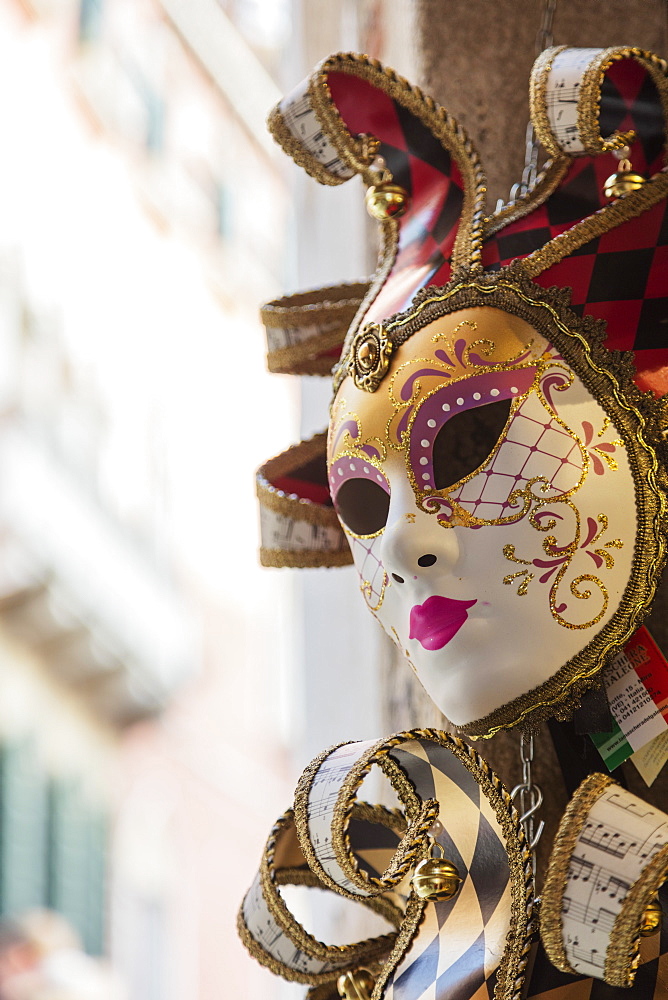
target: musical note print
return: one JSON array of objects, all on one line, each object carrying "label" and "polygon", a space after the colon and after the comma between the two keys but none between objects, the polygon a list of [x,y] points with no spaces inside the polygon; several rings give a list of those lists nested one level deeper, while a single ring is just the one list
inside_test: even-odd
[{"label": "musical note print", "polygon": [[341,868],[333,850],[331,833],[334,811],[341,788],[352,768],[359,759],[376,742],[375,740],[347,744],[335,750],[324,759],[311,781],[308,798],[308,825],[309,837],[316,857],[322,868],[333,881],[346,890],[360,896],[370,895],[367,891],[356,885],[346,876]]},{"label": "musical note print", "polygon": [[243,914],[248,930],[257,944],[271,957],[298,972],[311,975],[330,971],[338,967],[332,963],[312,957],[297,947],[278,924],[269,909],[263,895],[259,875],[255,879],[245,898],[243,906]]},{"label": "musical note print", "polygon": [[264,548],[285,550],[293,552],[316,551],[333,551],[341,547],[340,532],[338,528],[315,524],[284,515],[261,504],[260,511],[262,543]]},{"label": "musical note print", "polygon": [[614,940],[613,931],[631,888],[654,855],[668,843],[668,817],[615,784],[610,784],[603,790],[579,828],[568,867],[562,901],[562,938],[568,961],[573,969],[580,974],[602,978],[609,947]]},{"label": "musical note print", "polygon": [[600,49],[569,49],[557,54],[554,59],[546,82],[546,107],[549,123],[555,139],[563,151],[571,155],[577,155],[583,153],[585,149],[580,137],[578,125],[578,105],[582,75],[588,65]]},{"label": "musical note print", "polygon": [[348,178],[353,176],[354,171],[345,164],[328,136],[323,130],[311,103],[311,99],[308,87],[308,81],[305,81],[282,101],[279,108],[286,126],[290,132],[310,155],[329,172],[341,178]]}]

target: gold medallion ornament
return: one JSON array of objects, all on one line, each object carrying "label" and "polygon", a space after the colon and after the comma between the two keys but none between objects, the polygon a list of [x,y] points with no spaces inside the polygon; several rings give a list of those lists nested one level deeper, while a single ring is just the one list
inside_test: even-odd
[{"label": "gold medallion ornament", "polygon": [[369,392],[374,392],[388,370],[393,349],[393,344],[381,326],[377,324],[369,324],[361,329],[355,337],[351,345],[349,371],[357,387]]}]

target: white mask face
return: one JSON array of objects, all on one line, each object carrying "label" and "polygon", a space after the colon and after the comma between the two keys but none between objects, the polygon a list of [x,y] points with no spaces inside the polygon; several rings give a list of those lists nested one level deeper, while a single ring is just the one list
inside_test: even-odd
[{"label": "white mask face", "polygon": [[395,350],[389,371],[373,394],[357,388],[349,376],[341,385],[333,407],[329,447],[330,488],[339,517],[349,539],[366,603],[404,653],[430,696],[450,720],[460,726],[481,720],[550,679],[600,632],[614,615],[631,576],[636,528],[635,483],[619,430],[562,356],[526,320],[486,306],[460,310],[429,322]]}]

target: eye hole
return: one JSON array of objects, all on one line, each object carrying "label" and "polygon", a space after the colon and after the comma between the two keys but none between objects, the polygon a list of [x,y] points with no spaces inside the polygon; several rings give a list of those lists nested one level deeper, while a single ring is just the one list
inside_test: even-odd
[{"label": "eye hole", "polygon": [[385,526],[388,514],[390,497],[387,491],[380,485],[369,479],[361,478],[351,478],[342,483],[336,494],[335,501],[335,508],[340,519],[355,535],[374,535]]},{"label": "eye hole", "polygon": [[472,473],[484,463],[494,449],[506,425],[509,416],[512,399],[506,399],[456,413],[453,417],[445,422],[438,432],[434,441],[432,456],[434,484],[436,490],[446,489]]}]

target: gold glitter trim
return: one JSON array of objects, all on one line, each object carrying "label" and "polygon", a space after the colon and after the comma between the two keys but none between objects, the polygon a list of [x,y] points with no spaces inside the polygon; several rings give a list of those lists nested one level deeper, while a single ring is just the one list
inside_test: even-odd
[{"label": "gold glitter trim", "polygon": [[[559,158],[563,156],[564,152],[554,138],[547,111],[547,80],[555,57],[569,47],[564,45],[546,49],[538,56],[533,65],[530,76],[529,84],[530,116],[535,132],[536,137],[551,158]],[[568,165],[571,162],[569,156]]]},{"label": "gold glitter trim", "polygon": [[629,987],[633,985],[638,967],[640,939],[640,925],[643,912],[668,877],[668,843],[652,859],[629,891],[614,924],[605,960],[604,977],[605,982],[612,986]]},{"label": "gold glitter trim", "polygon": [[348,329],[370,287],[370,282],[358,282],[326,287],[282,297],[263,306],[260,312],[263,324],[268,329],[296,330],[314,328],[318,331],[297,343],[273,350],[268,349],[267,362],[269,370],[276,373],[329,375],[336,359],[322,354],[341,347]]},{"label": "gold glitter trim", "polygon": [[[407,873],[409,857],[415,863],[426,851],[428,842],[424,825],[433,821],[425,810],[434,800],[420,801],[410,781],[389,754],[397,746],[417,740],[432,741],[448,749],[472,773],[495,812],[505,840],[509,863],[511,894],[511,924],[502,958],[497,969],[496,1000],[519,1000],[523,989],[535,923],[532,858],[508,791],[483,758],[472,748],[459,739],[435,729],[414,729],[379,741],[366,750],[351,766],[349,773],[341,786],[332,811],[332,843],[337,860],[347,877],[370,892],[380,891],[401,869]],[[357,789],[374,763],[378,764],[388,776],[406,810],[413,843],[402,840],[400,861],[390,865],[382,879],[363,878],[350,851],[347,835],[347,826]],[[300,779],[295,800],[295,820],[303,852],[312,868],[329,887],[351,899],[351,894],[332,881],[319,864],[308,837],[308,798],[311,786],[323,762],[333,751],[346,744],[342,743],[323,752],[309,766]],[[373,996],[380,997],[388,980],[406,953],[420,924],[426,904],[412,893],[393,949],[377,980]]]},{"label": "gold glitter trim", "polygon": [[524,319],[560,351],[568,364],[612,418],[624,441],[634,483],[638,511],[635,552],[629,582],[611,619],[589,643],[546,682],[482,718],[458,728],[471,739],[488,738],[500,730],[520,725],[527,731],[533,731],[548,717],[568,718],[583,692],[597,683],[597,675],[611,654],[632,636],[648,613],[666,556],[668,509],[666,497],[668,478],[657,456],[664,410],[651,393],[642,393],[633,382],[634,366],[631,352],[609,352],[602,344],[603,324],[590,317],[579,317],[569,309],[570,294],[567,289],[542,289],[526,278],[525,260],[520,260],[496,273],[466,278],[461,274],[443,288],[427,288],[417,295],[411,308],[384,324],[396,347],[436,318],[464,309],[480,306],[495,307]]},{"label": "gold glitter trim", "polygon": [[562,972],[577,974],[569,964],[563,943],[563,931],[562,918],[563,898],[571,857],[588,816],[594,804],[609,785],[617,783],[609,776],[595,772],[584,780],[569,803],[560,823],[549,860],[542,896],[540,923],[540,936],[548,958]]}]

